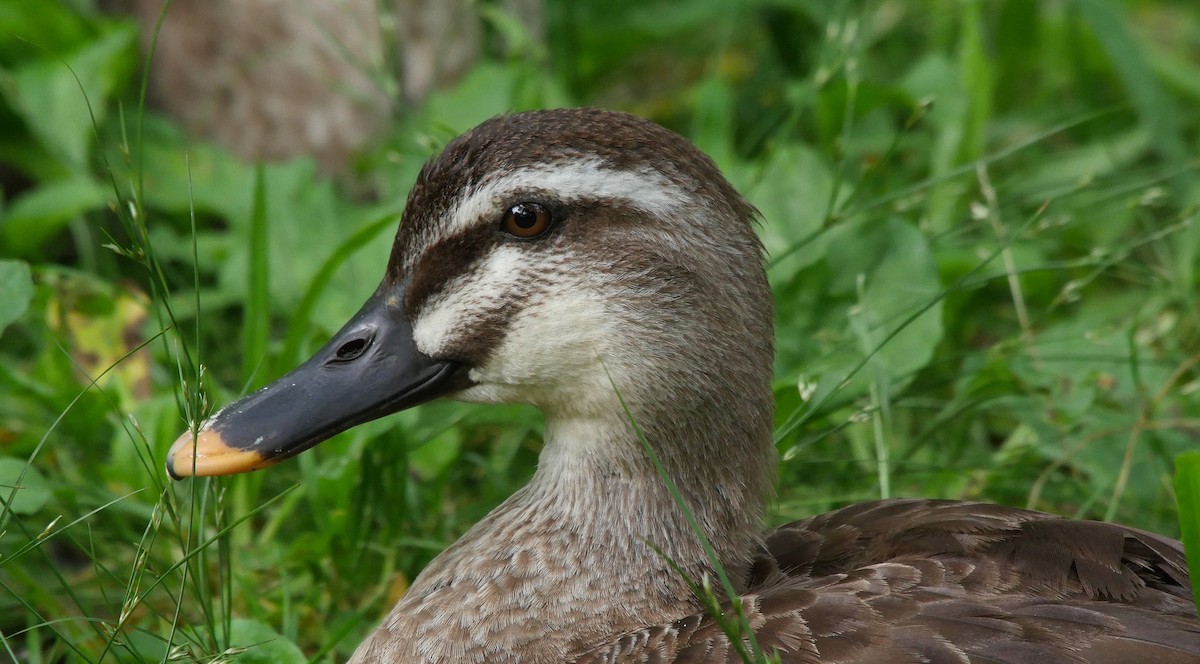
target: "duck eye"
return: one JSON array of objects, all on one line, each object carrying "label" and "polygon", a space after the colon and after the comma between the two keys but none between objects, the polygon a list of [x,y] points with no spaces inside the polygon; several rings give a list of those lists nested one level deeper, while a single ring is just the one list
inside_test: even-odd
[{"label": "duck eye", "polygon": [[365,338],[357,338],[349,341],[340,346],[335,352],[334,357],[335,360],[343,362],[351,361],[360,357],[369,345],[369,340]]},{"label": "duck eye", "polygon": [[542,204],[529,202],[515,204],[505,212],[502,222],[502,229],[505,233],[521,239],[530,239],[542,234],[549,228],[551,221],[551,214]]}]

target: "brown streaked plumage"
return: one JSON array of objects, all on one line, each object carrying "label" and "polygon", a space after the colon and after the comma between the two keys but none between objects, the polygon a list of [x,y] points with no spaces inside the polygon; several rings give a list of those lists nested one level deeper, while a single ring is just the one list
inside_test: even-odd
[{"label": "brown streaked plumage", "polygon": [[[897,499],[857,505],[761,533],[759,524],[776,457],[771,439],[772,304],[753,227],[754,212],[706,157],[683,139],[644,120],[606,111],[574,109],[496,117],[452,142],[422,170],[409,198],[385,278],[368,303],[313,359],[282,380],[211,417],[194,447],[189,433],[174,445],[167,465],[175,476],[246,471],[298,452],[347,427],[443,395],[473,402],[531,402],[546,415],[545,447],[532,480],[432,562],[353,658],[354,662],[733,662],[732,645],[655,546],[693,579],[714,571],[629,421],[630,413],[730,572],[760,646],[787,662],[859,663],[1200,662],[1200,632],[1180,543],[1135,529],[980,503]],[[531,240],[504,233],[501,221],[513,205],[535,203],[554,217],[549,229]]]},{"label": "brown streaked plumage", "polygon": [[[1157,535],[1113,524],[1065,520],[1042,513],[983,503],[899,499],[858,504],[769,531],[749,576],[745,597],[748,616],[763,649],[788,649],[784,662],[1193,662],[1200,661],[1200,634],[1178,543]],[[637,661],[632,653],[650,649],[665,653],[662,661],[738,662],[712,618],[699,614],[667,624],[645,628],[588,652],[576,662]]]}]

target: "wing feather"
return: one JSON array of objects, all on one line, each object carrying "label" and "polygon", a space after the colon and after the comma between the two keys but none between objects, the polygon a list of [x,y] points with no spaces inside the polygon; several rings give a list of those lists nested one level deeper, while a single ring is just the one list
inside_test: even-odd
[{"label": "wing feather", "polygon": [[[777,528],[764,534],[762,550],[749,571],[741,603],[762,651],[778,653],[785,664],[1030,664],[1036,662],[1095,663],[1149,661],[1159,664],[1200,663],[1200,632],[1181,545],[1164,537],[1115,524],[1066,520],[1042,513],[988,504],[948,501],[892,500],[860,504]],[[711,617],[698,612],[665,625],[648,626],[586,650],[574,662],[737,662],[735,649]]]}]

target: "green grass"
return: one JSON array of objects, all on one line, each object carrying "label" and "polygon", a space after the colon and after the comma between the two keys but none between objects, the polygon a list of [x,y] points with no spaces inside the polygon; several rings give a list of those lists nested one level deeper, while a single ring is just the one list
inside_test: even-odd
[{"label": "green grass", "polygon": [[169,483],[161,466],[167,446],[205,412],[281,374],[305,358],[358,307],[380,279],[403,198],[423,160],[448,138],[496,112],[568,104],[606,105],[648,116],[694,139],[761,211],[778,311],[777,443],[784,460],[770,520],[779,523],[882,494],[979,499],[1122,522],[1178,537],[1181,498],[1185,533],[1196,536],[1195,460],[1175,466],[1176,456],[1200,449],[1198,134],[1200,13],[1189,2],[1087,1],[740,3],[548,2],[546,45],[534,45],[496,6],[483,7],[491,33],[487,55],[459,84],[400,114],[381,144],[360,157],[349,187],[319,177],[309,160],[253,166],[188,137],[174,122],[143,108],[133,26],[66,2],[0,1],[0,538],[0,661],[210,661],[247,646],[235,661],[342,661],[428,560],[531,476],[542,426],[534,410],[436,403],[363,426],[270,471],[235,478]]}]

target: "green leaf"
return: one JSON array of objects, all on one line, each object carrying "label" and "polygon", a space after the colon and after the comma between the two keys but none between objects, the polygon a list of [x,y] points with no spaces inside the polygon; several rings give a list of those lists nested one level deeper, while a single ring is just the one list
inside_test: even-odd
[{"label": "green leaf", "polygon": [[255,620],[236,618],[231,622],[230,647],[246,648],[245,652],[238,655],[235,661],[239,664],[304,664],[308,660],[296,645],[279,634],[268,625]]},{"label": "green leaf", "polygon": [[33,283],[29,265],[22,261],[10,260],[0,260],[0,333],[9,325],[25,313],[33,296]]},{"label": "green leaf", "polygon": [[916,228],[896,218],[886,222],[836,226],[828,235],[826,260],[833,278],[827,283],[814,282],[805,287],[820,289],[827,300],[821,306],[842,308],[840,313],[830,314],[819,330],[807,334],[823,341],[798,353],[805,358],[799,368],[802,374],[819,380],[818,397],[836,389],[847,399],[866,393],[872,372],[863,370],[875,365],[887,379],[891,390],[902,390],[930,360],[943,334],[940,295],[942,288],[926,240]]},{"label": "green leaf", "polygon": [[1152,133],[1155,147],[1162,155],[1175,164],[1185,164],[1190,157],[1174,103],[1166,94],[1147,62],[1144,52],[1133,35],[1121,4],[1105,0],[1076,3],[1079,11],[1092,28],[1097,39],[1108,55],[1116,72],[1125,86],[1130,100],[1143,121],[1143,125]]},{"label": "green leaf", "polygon": [[87,177],[75,177],[62,180],[48,182],[17,198],[3,218],[3,223],[0,227],[0,239],[10,252],[19,255],[28,255],[68,223],[83,213],[104,206],[109,199],[109,191]]},{"label": "green leaf", "polygon": [[455,134],[461,133],[490,117],[514,110],[514,93],[520,67],[493,63],[483,63],[475,67],[453,88],[432,94],[425,104],[425,114]]},{"label": "green leaf", "polygon": [[88,21],[81,13],[72,9],[62,2],[29,2],[22,0],[2,0],[0,4],[0,24],[7,39],[0,39],[0,63],[8,65],[24,60],[44,57],[45,50],[62,51],[75,47],[87,39],[90,28]]},{"label": "green leaf", "polygon": [[[898,219],[891,219],[885,224],[886,250],[865,285],[858,306],[875,333],[876,342],[883,345],[878,353],[888,366],[893,378],[906,385],[915,373],[932,359],[934,349],[942,337],[941,304],[935,302],[942,291],[937,271],[925,237],[914,227]],[[915,318],[910,319],[930,303],[935,303]]]},{"label": "green leaf", "polygon": [[927,115],[928,124],[935,130],[935,138],[930,148],[930,185],[927,200],[928,228],[939,230],[950,228],[959,222],[958,209],[965,191],[963,184],[949,176],[963,161],[964,147],[971,137],[967,134],[974,127],[971,115],[971,97],[963,88],[960,71],[945,56],[935,53],[924,57],[915,64],[902,82],[903,89],[914,99],[928,99],[934,102]]},{"label": "green leaf", "polygon": [[1181,537],[1187,554],[1193,588],[1193,596],[1200,597],[1200,562],[1200,452],[1186,452],[1176,457],[1175,484],[1179,513]]},{"label": "green leaf", "polygon": [[0,459],[0,501],[13,513],[23,515],[33,514],[43,507],[52,495],[47,480],[35,469],[29,466],[25,460],[5,457]]},{"label": "green leaf", "polygon": [[461,448],[461,432],[456,428],[451,428],[409,451],[410,467],[419,477],[430,479],[439,477],[446,472],[451,465],[458,460]]},{"label": "green leaf", "polygon": [[734,183],[760,211],[763,220],[759,233],[769,258],[771,276],[790,275],[823,258],[829,237],[818,233],[835,203],[832,199],[835,191],[834,177],[825,157],[809,146],[785,142],[774,149],[765,163],[757,170],[744,165],[724,165]]},{"label": "green leaf", "polygon": [[48,59],[25,65],[14,72],[10,101],[35,136],[75,172],[85,172],[94,134],[93,116],[100,123],[109,97],[125,81],[134,61],[133,47],[136,34],[133,26],[117,26],[100,38],[61,60]]}]

